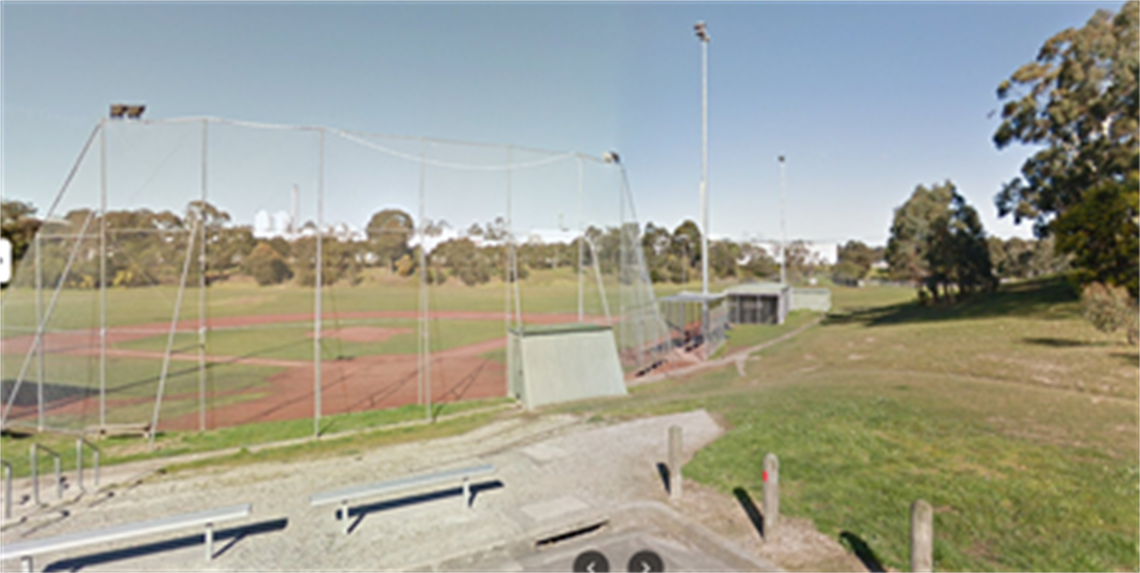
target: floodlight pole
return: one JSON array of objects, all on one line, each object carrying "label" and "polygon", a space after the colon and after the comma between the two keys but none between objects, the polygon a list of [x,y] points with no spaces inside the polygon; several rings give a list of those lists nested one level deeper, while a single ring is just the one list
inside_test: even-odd
[{"label": "floodlight pole", "polygon": [[322,318],[322,284],[323,276],[322,253],[323,200],[325,135],[323,128],[319,132],[319,152],[318,173],[317,206],[316,252],[315,261],[316,268],[315,273],[314,350],[314,437],[320,437],[321,400],[322,396],[321,379],[321,342]]},{"label": "floodlight pole", "polygon": [[107,193],[106,121],[104,118],[101,122],[100,135],[100,235],[100,308],[99,399],[100,430],[106,427],[106,335],[107,331],[106,316],[107,303],[106,292],[106,223]]},{"label": "floodlight pole", "polygon": [[708,239],[709,231],[708,208],[708,117],[708,46],[710,39],[704,22],[699,22],[695,27],[702,49],[702,171],[700,191],[702,218],[701,248],[702,264],[702,293],[706,295],[709,293],[708,286]]},{"label": "floodlight pole", "polygon": [[785,156],[781,155],[778,158],[780,165],[780,177],[781,181],[780,202],[781,224],[781,233],[780,284],[786,284],[786,277],[787,241],[785,219],[785,185],[786,181],[785,174]]},{"label": "floodlight pole", "polygon": [[202,123],[201,182],[200,216],[203,220],[200,230],[200,242],[199,269],[200,273],[199,290],[199,406],[199,431],[206,431],[206,376],[205,371],[206,327],[205,317],[206,311],[206,272],[207,268],[206,253],[206,242],[207,238],[205,222],[205,209],[207,198],[207,163],[208,141],[208,120],[204,119]]}]

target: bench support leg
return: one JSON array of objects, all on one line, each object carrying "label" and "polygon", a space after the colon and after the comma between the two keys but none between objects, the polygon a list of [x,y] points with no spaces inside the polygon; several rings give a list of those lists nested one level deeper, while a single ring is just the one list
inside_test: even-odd
[{"label": "bench support leg", "polygon": [[205,527],[205,536],[206,558],[207,561],[211,561],[214,555],[213,548],[213,543],[214,539],[213,534],[213,523],[207,523]]},{"label": "bench support leg", "polygon": [[33,558],[30,556],[26,556],[21,558],[21,570],[26,573],[31,573],[33,570]]},{"label": "bench support leg", "polygon": [[462,493],[463,503],[466,508],[470,508],[472,505],[470,502],[471,497],[470,494],[470,487],[469,478],[465,477],[463,483],[463,489]]},{"label": "bench support leg", "polygon": [[344,524],[345,530],[346,535],[349,534],[351,526],[348,519],[348,508],[347,501],[342,501],[339,511],[340,515],[340,518]]}]

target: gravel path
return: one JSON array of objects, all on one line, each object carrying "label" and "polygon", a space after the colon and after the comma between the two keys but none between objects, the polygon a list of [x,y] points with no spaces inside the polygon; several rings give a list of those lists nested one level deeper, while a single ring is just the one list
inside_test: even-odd
[{"label": "gravel path", "polygon": [[[770,563],[749,554],[669,507],[656,464],[664,460],[668,427],[679,424],[684,430],[685,456],[690,456],[723,432],[704,410],[609,425],[595,424],[570,415],[516,415],[459,436],[393,446],[320,460],[268,463],[140,478],[155,467],[127,466],[104,474],[119,485],[28,514],[24,522],[4,530],[4,544],[244,502],[253,503],[253,515],[246,520],[218,527],[214,561],[204,561],[201,533],[192,531],[42,556],[36,568],[147,571],[196,570],[350,571],[362,570],[523,569],[568,570],[574,555],[586,545],[613,551],[612,570],[624,570],[623,560],[639,546],[660,551],[668,566],[712,570],[774,570]],[[307,497],[321,491],[479,463],[491,463],[499,470],[493,478],[476,482],[473,506],[464,508],[458,488],[415,492],[398,503],[366,500],[352,506],[352,532],[347,535],[332,506],[310,508]],[[537,547],[535,543],[581,526],[604,523],[594,534]],[[7,559],[1,569],[17,571],[19,564]]]}]

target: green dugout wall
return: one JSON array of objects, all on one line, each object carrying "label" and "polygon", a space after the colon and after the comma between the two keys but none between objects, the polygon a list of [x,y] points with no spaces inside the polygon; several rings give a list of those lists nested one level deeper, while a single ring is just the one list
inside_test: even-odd
[{"label": "green dugout wall", "polygon": [[619,396],[627,394],[613,332],[611,327],[585,324],[530,326],[510,329],[508,353],[510,394],[530,409],[543,405],[604,396]]}]

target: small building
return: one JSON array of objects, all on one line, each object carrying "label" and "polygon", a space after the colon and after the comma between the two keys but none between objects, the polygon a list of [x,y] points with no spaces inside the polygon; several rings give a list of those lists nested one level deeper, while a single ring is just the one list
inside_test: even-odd
[{"label": "small building", "polygon": [[702,357],[709,358],[723,344],[726,338],[728,323],[728,307],[725,295],[713,293],[708,294],[681,292],[683,293],[659,299],[662,316],[669,328],[674,347],[688,352],[699,351]]},{"label": "small building", "polygon": [[790,285],[777,283],[747,283],[728,288],[724,291],[729,307],[729,323],[734,324],[783,324],[790,309],[792,296]]}]

